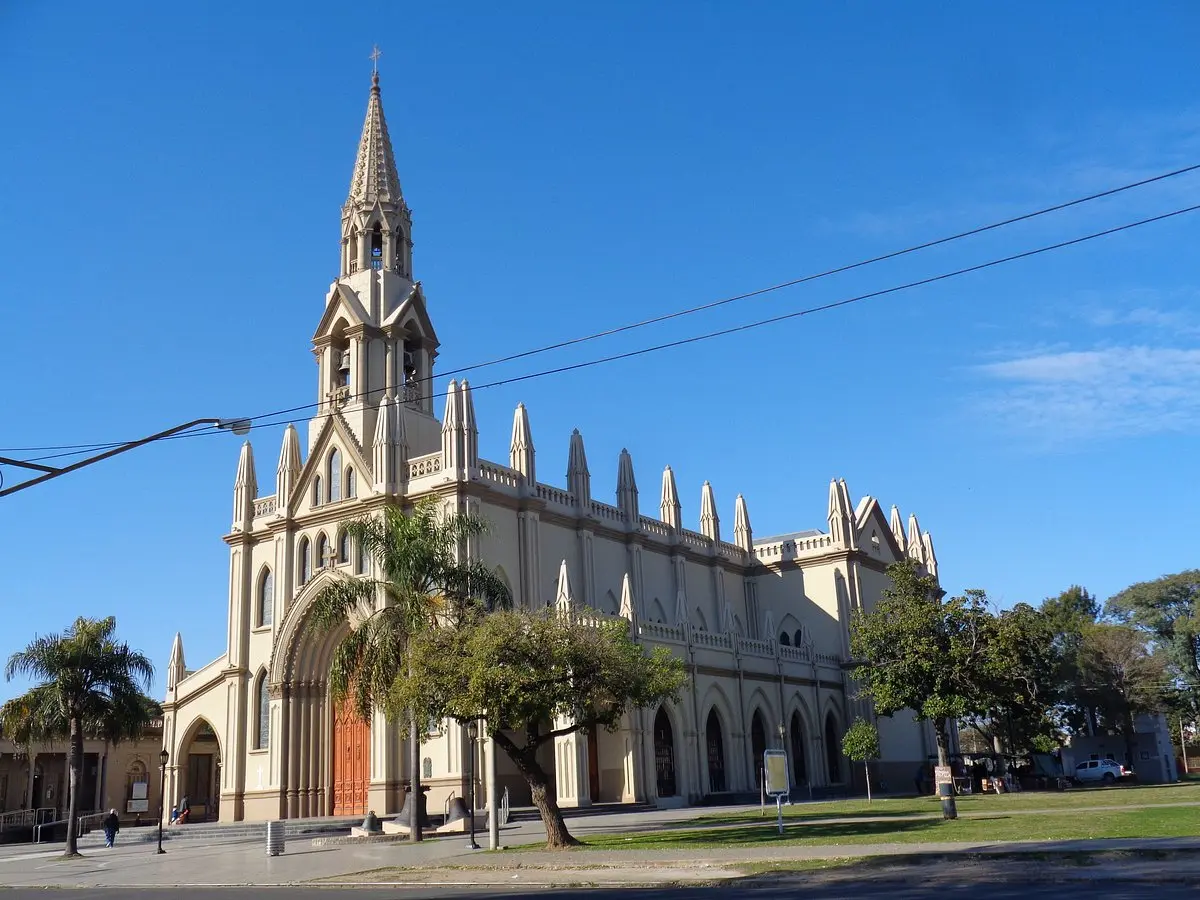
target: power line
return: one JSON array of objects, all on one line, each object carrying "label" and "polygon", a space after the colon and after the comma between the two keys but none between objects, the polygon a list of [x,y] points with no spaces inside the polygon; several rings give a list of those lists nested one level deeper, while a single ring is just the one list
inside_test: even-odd
[{"label": "power line", "polygon": [[[1197,204],[1029,250],[882,289],[722,329],[594,359],[515,376],[472,386],[475,391],[513,384],[553,375],[590,368],[751,330],[940,282],[1077,245],[1200,210]],[[311,403],[252,417],[254,429],[286,424],[287,420],[275,417],[320,407],[320,403]],[[190,438],[216,433],[217,429],[201,429],[163,439],[168,440]],[[33,458],[24,461],[39,461],[77,454],[84,451],[76,450]],[[352,395],[356,399],[381,392],[376,389]],[[448,391],[432,393],[431,400],[445,397]]]},{"label": "power line", "polygon": [[[687,316],[847,272],[995,230],[1200,170],[1198,163],[995,222],[891,252],[758,289],[551,344],[438,373],[438,377],[447,377],[522,359]],[[0,452],[88,451],[121,445],[124,441],[77,444],[0,448]],[[256,420],[310,409],[318,404],[309,404],[304,406],[278,410],[252,417]],[[48,456],[34,458],[41,460],[76,454],[56,453]],[[431,380],[432,376],[421,381]]]}]

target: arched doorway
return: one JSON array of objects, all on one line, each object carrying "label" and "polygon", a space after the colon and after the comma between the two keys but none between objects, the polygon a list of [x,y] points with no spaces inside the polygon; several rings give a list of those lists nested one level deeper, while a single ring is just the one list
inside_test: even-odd
[{"label": "arched doorway", "polygon": [[203,718],[198,718],[189,729],[177,755],[177,803],[187,799],[188,817],[189,822],[216,821],[219,817],[221,750],[217,734],[211,724]]},{"label": "arched doorway", "polygon": [[347,702],[336,708],[333,724],[333,761],[332,772],[333,790],[332,815],[360,815],[366,813],[370,778],[369,763],[370,723],[359,717]]},{"label": "arched doorway", "polygon": [[708,715],[705,730],[709,783],[709,793],[722,793],[726,791],[724,744],[723,733],[720,718],[714,707]]},{"label": "arched doorway", "polygon": [[806,759],[803,726],[799,711],[793,711],[790,724],[790,731],[792,766],[792,777],[795,785],[807,785]]},{"label": "arched doorway", "polygon": [[754,773],[755,789],[761,789],[762,781],[764,759],[764,754],[766,750],[766,731],[761,713],[757,708],[753,714],[751,728],[752,760]]},{"label": "arched doorway", "polygon": [[669,717],[664,708],[660,707],[655,718],[653,730],[657,785],[657,795],[661,797],[675,796],[677,792],[674,751],[673,731]]},{"label": "arched doorway", "polygon": [[841,764],[842,756],[836,721],[832,712],[826,715],[825,728],[825,740],[828,770],[830,783],[834,784],[842,782]]}]

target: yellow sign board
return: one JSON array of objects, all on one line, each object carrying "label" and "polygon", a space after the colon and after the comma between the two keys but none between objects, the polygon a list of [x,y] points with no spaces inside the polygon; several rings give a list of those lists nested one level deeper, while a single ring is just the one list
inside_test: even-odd
[{"label": "yellow sign board", "polygon": [[764,752],[765,793],[769,795],[785,795],[790,793],[790,783],[787,757],[784,750],[768,750]]}]

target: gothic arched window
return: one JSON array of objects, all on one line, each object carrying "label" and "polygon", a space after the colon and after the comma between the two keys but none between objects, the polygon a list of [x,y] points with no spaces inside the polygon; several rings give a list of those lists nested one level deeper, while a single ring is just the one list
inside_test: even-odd
[{"label": "gothic arched window", "polygon": [[341,472],[340,453],[336,448],[330,453],[328,467],[329,499],[331,503],[341,499]]},{"label": "gothic arched window", "polygon": [[791,646],[791,641],[790,637],[786,631],[780,633],[779,640],[779,644],[782,646]]},{"label": "gothic arched window", "polygon": [[383,237],[380,223],[377,222],[371,234],[371,249],[370,264],[372,269],[378,270],[382,268],[383,246]]},{"label": "gothic arched window", "polygon": [[317,540],[316,549],[317,563],[319,567],[323,568],[328,566],[331,561],[330,547],[327,539],[324,533],[319,533]]},{"label": "gothic arched window", "polygon": [[308,537],[303,537],[300,542],[298,550],[298,579],[301,585],[305,584],[311,579],[312,573],[312,564],[311,545]]},{"label": "gothic arched window", "polygon": [[354,566],[354,573],[360,575],[367,573],[367,559],[365,550],[361,542],[358,542],[355,547]]},{"label": "gothic arched window", "polygon": [[356,498],[356,475],[353,467],[347,467],[345,473],[345,495],[346,499],[352,499]]},{"label": "gothic arched window", "polygon": [[794,642],[795,646],[800,647],[802,644],[802,640],[803,634],[802,629],[796,629],[794,636]]},{"label": "gothic arched window", "polygon": [[270,705],[267,672],[265,670],[260,673],[258,680],[257,701],[257,731],[255,745],[255,749],[267,749],[269,745],[270,725]]},{"label": "gothic arched window", "polygon": [[349,534],[343,530],[338,537],[338,551],[337,562],[340,564],[348,564],[351,560],[351,542]]},{"label": "gothic arched window", "polygon": [[319,505],[323,502],[322,487],[322,480],[320,475],[316,475],[313,482],[312,499],[312,505],[315,506]]},{"label": "gothic arched window", "polygon": [[269,567],[264,567],[259,583],[257,601],[257,621],[259,626],[268,626],[272,624],[273,618],[273,608],[274,588],[273,575]]}]

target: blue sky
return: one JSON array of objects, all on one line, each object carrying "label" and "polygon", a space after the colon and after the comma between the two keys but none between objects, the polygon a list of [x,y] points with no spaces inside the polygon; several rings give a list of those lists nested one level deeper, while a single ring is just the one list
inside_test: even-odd
[{"label": "blue sky", "polygon": [[[443,370],[808,274],[1200,160],[1200,10],[1193,3],[1004,5],[764,3],[382,4],[370,11],[327,4],[130,4],[5,4],[0,13],[0,198],[6,396],[0,445],[7,448],[134,438],[197,416],[249,415],[312,401],[316,385],[309,342],[337,263],[338,223],[369,88],[371,44],[380,44],[384,104],[414,225],[414,261],[441,337]],[[632,451],[646,513],[655,510],[662,466],[675,468],[688,524],[696,528],[702,480],[712,480],[727,529],[742,491],[758,535],[824,525],[828,479],[916,514],[933,534],[947,588],[983,587],[1000,604],[1038,600],[1078,582],[1105,598],[1129,583],[1196,565],[1190,524],[1200,497],[1194,463],[1200,408],[1200,213],[1061,252],[738,336],[477,394],[482,454],[505,460],[513,406],[529,405],[542,480],[563,481],[571,429],[584,432],[596,496],[612,492],[620,448]],[[0,602],[9,613],[0,655],[80,615],[116,614],[124,636],[163,668],[175,630],[182,630],[192,667],[218,656],[225,644],[228,528],[238,440],[226,435],[158,444],[0,501]],[[712,312],[473,374],[474,383],[590,358],[862,293],[1199,202],[1200,175]],[[253,433],[261,484],[272,484],[281,429]]]}]

